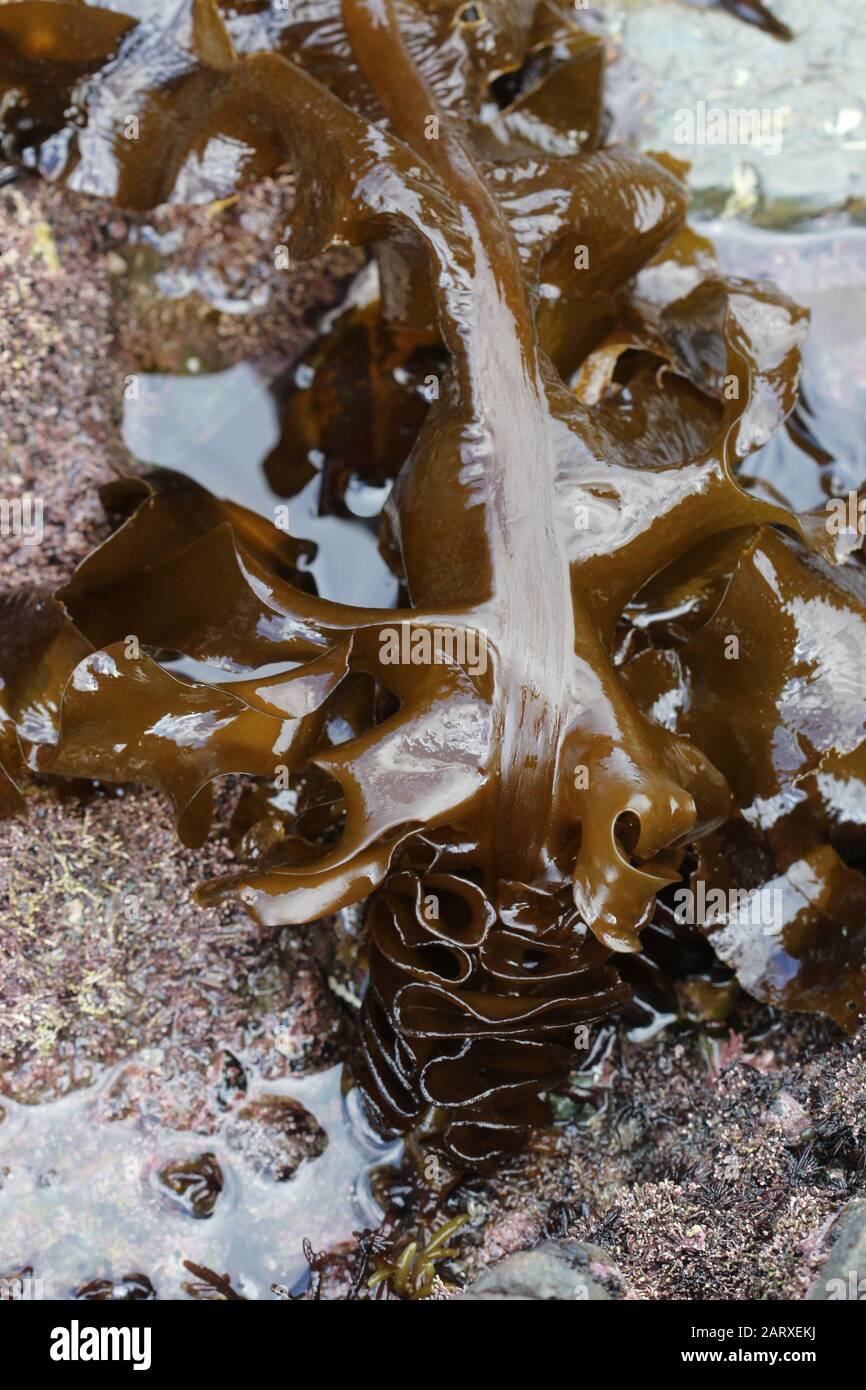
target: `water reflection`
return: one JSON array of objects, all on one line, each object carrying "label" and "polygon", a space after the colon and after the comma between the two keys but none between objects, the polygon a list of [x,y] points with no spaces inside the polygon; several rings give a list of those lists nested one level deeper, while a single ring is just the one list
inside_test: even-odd
[{"label": "water reflection", "polygon": [[319,547],[315,559],[306,566],[314,574],[321,597],[371,607],[394,606],[398,584],[378,551],[378,517],[388,489],[365,488],[360,482],[352,487],[351,518],[319,514],[320,475],[315,471],[304,489],[287,503],[271,491],[262,464],[280,438],[280,418],[272,381],[247,362],[223,371],[202,376],[138,375],[137,398],[124,401],[123,442],[137,461],[178,469],[215,493],[276,520],[276,507],[288,507],[288,529],[295,537],[313,540]]},{"label": "water reflection", "polygon": [[749,475],[768,480],[784,479],[784,495],[798,511],[823,506],[828,495],[842,496],[866,482],[866,432],[862,426],[866,412],[866,232],[860,229],[795,234],[765,231],[726,221],[701,225],[714,242],[724,271],[753,279],[771,279],[796,302],[810,309],[811,320],[804,351],[801,401],[785,427],[746,463]]}]

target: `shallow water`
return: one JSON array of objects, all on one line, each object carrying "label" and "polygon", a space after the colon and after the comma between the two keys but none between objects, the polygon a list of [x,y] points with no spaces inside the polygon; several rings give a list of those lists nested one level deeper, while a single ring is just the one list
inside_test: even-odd
[{"label": "shallow water", "polygon": [[[803,233],[776,233],[729,222],[713,222],[700,227],[716,244],[722,266],[727,272],[748,278],[772,280],[796,302],[810,309],[811,319],[803,356],[801,416],[814,438],[834,461],[828,466],[827,485],[834,496],[844,496],[866,479],[866,230],[856,229]],[[797,443],[789,421],[789,428],[781,431],[746,464],[750,474],[759,478],[785,477],[786,490],[794,505],[803,510],[823,505],[828,494],[818,486],[814,462]]]},{"label": "shallow water", "polygon": [[[234,1289],[250,1299],[270,1298],[273,1282],[292,1287],[303,1281],[307,1267],[301,1243],[308,1236],[315,1251],[349,1239],[353,1230],[380,1223],[381,1213],[367,1186],[368,1169],[388,1159],[390,1151],[370,1132],[358,1110],[356,1091],[342,1098],[340,1065],[304,1078],[251,1084],[245,1102],[265,1094],[289,1096],[301,1102],[328,1134],[328,1145],[319,1157],[303,1164],[290,1182],[265,1181],[217,1135],[173,1131],[130,1120],[104,1121],[97,1116],[106,1094],[126,1067],[157,1062],[156,1054],[141,1053],[105,1071],[94,1085],[48,1105],[24,1106],[4,1100],[6,1117],[0,1128],[0,1275],[30,1265],[47,1298],[68,1298],[82,1282],[145,1272],[161,1298],[185,1298],[182,1285],[194,1278],[182,1265],[187,1259],[229,1276]],[[168,1161],[192,1157],[212,1151],[226,1180],[211,1217],[198,1220],[175,1206],[156,1175]]]},{"label": "shallow water", "polygon": [[317,472],[300,494],[287,502],[272,492],[261,464],[281,437],[278,398],[274,383],[253,365],[244,362],[224,371],[202,376],[139,375],[138,398],[125,401],[123,440],[134,458],[183,472],[219,496],[228,498],[275,520],[277,507],[288,507],[288,529],[294,537],[314,540],[320,549],[307,567],[314,575],[321,597],[369,607],[391,607],[396,600],[397,582],[377,550],[377,523],[367,524],[365,519],[376,515],[385,501],[384,491],[356,484],[346,501],[357,519],[318,515],[320,478]]}]

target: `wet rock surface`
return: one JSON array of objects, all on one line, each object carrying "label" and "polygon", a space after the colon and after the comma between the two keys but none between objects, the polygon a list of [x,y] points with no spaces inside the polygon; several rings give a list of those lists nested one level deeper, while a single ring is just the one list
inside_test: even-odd
[{"label": "wet rock surface", "polygon": [[[489,1267],[460,1297],[459,1301],[604,1301],[623,1296],[624,1283],[618,1270],[609,1263],[607,1253],[599,1247],[572,1241],[544,1241],[533,1249],[511,1255]],[[617,1293],[608,1292],[613,1287]]]},{"label": "wet rock surface", "polygon": [[3,1094],[24,1103],[54,1098],[93,1080],[97,1069],[137,1057],[121,1068],[103,1103],[106,1119],[143,1113],[172,1126],[210,1133],[219,1121],[231,1076],[225,1078],[223,1048],[249,1049],[253,1068],[269,1079],[327,1067],[342,1057],[347,1037],[347,1011],[325,982],[333,936],[317,926],[296,934],[260,932],[242,915],[221,910],[204,914],[191,900],[195,882],[231,858],[224,841],[191,858],[178,846],[167,807],[150,793],[59,800],[49,791],[36,791],[29,799],[29,819],[0,824],[0,849],[8,866],[0,890],[0,912],[16,927],[3,931],[0,948],[6,992],[0,1018],[0,1072]]},{"label": "wet rock surface", "polygon": [[[373,1188],[386,1215],[374,1234],[392,1261],[413,1243],[422,1248],[445,1220],[464,1213],[469,1219],[448,1241],[456,1253],[438,1268],[437,1297],[455,1297],[480,1283],[480,1297],[499,1297],[499,1271],[511,1271],[510,1257],[518,1255],[516,1284],[505,1282],[505,1296],[540,1296],[512,1292],[549,1276],[548,1264],[533,1257],[550,1242],[594,1247],[593,1262],[620,1275],[613,1284],[592,1267],[588,1273],[610,1298],[717,1300],[803,1300],[829,1255],[835,1219],[851,1198],[866,1191],[866,1060],[863,1035],[844,1041],[835,1026],[757,1006],[743,997],[723,1024],[681,1023],[643,1039],[623,1025],[605,1030],[594,1067],[573,1073],[569,1087],[554,1098],[557,1122],[551,1129],[535,1131],[529,1151],[493,1175],[464,1177],[430,1169],[408,1155],[399,1167],[382,1171]],[[366,1254],[369,1231],[358,1244],[324,1253],[316,1276],[316,1298],[365,1297],[363,1277],[382,1260]]]},{"label": "wet rock surface", "polygon": [[837,1217],[830,1231],[831,1251],[826,1264],[807,1295],[807,1299],[821,1301],[866,1301],[866,1199],[860,1198],[849,1203]]}]

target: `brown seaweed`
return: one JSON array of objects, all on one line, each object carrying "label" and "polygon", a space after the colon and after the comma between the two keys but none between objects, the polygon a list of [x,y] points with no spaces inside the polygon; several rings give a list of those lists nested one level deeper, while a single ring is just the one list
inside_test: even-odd
[{"label": "brown seaweed", "polygon": [[789,41],[794,38],[793,31],[761,0],[686,0],[686,3],[698,8],[720,8],[726,11],[732,16],[750,25],[757,27],[778,40]]},{"label": "brown seaweed", "polygon": [[[262,923],[302,924],[368,897],[369,979],[358,1077],[377,1123],[395,1133],[417,1126],[457,1164],[479,1165],[517,1148],[547,1113],[544,1095],[580,1060],[584,1031],[631,997],[613,962],[639,949],[658,894],[679,881],[690,845],[708,879],[747,888],[778,880],[818,884],[745,978],[753,993],[794,1008],[823,1009],[850,1027],[864,1007],[860,837],[834,825],[828,776],[864,787],[857,762],[864,735],[862,670],[864,573],[857,546],[840,546],[820,513],[798,516],[749,479],[747,462],[794,409],[805,313],[772,288],[717,273],[709,244],[687,231],[679,167],[605,142],[602,44],[569,10],[528,0],[462,6],[430,0],[332,0],[280,14],[257,2],[231,7],[195,0],[165,29],[80,5],[20,3],[6,22],[7,142],[49,175],[134,208],[226,192],[290,160],[297,178],[289,249],[300,260],[339,240],[369,247],[379,295],[312,351],[321,394],[290,400],[280,455],[269,464],[284,496],[303,486],[311,447],[326,458],[326,485],[339,501],[351,473],[380,482],[393,478],[384,542],[406,590],[402,608],[374,610],[326,601],[302,586],[302,548],[267,523],[165,472],[108,487],[104,499],[122,522],[54,600],[6,601],[0,749],[11,804],[25,768],[61,777],[144,781],[166,792],[188,845],[207,835],[214,779],[235,771],[301,788],[297,814],[246,871],[204,887],[202,902],[237,901]],[[166,671],[165,654],[181,653],[243,678],[203,685]],[[799,806],[795,846],[759,812]],[[87,117],[73,124],[43,97],[52,80]],[[340,389],[355,364],[368,385],[344,410]],[[381,383],[397,364],[414,388],[402,394]],[[719,954],[741,965],[742,947],[725,941]],[[761,842],[735,849],[737,826]],[[419,405],[420,370],[435,386]]]},{"label": "brown seaweed", "polygon": [[760,0],[721,0],[722,7],[734,16],[760,28],[777,39],[789,42],[794,36],[792,30],[781,20]]},{"label": "brown seaweed", "polygon": [[395,1259],[380,1266],[367,1281],[367,1286],[373,1290],[386,1282],[399,1297],[411,1301],[421,1300],[429,1297],[434,1293],[437,1276],[436,1264],[457,1254],[456,1249],[450,1248],[447,1243],[469,1218],[464,1215],[451,1218],[440,1227],[427,1243],[419,1247],[416,1241],[410,1242]]}]

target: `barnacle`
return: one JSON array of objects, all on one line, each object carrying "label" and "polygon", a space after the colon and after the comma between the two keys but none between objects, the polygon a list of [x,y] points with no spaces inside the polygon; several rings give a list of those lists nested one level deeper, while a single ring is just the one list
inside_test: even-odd
[{"label": "barnacle", "polygon": [[[794,1008],[821,1008],[849,1027],[864,1006],[862,832],[837,823],[838,783],[863,794],[865,576],[857,545],[828,532],[822,511],[798,515],[784,488],[750,479],[746,463],[793,411],[806,314],[771,287],[720,274],[710,244],[687,229],[679,167],[605,142],[602,40],[552,0],[491,0],[471,8],[440,0],[328,0],[287,10],[193,0],[162,24],[146,4],[140,22],[87,5],[26,1],[0,9],[8,147],[71,186],[135,207],[223,195],[290,159],[298,180],[289,247],[302,260],[337,240],[369,247],[377,289],[311,351],[324,395],[292,398],[269,473],[286,497],[306,482],[311,447],[323,456],[326,482],[338,504],[351,472],[391,487],[385,545],[408,599],[395,611],[334,603],[310,591],[302,543],[167,471],[107,486],[103,500],[121,524],[54,599],[11,595],[2,605],[0,755],[9,810],[25,771],[157,785],[172,802],[181,839],[194,846],[208,833],[213,780],[229,772],[300,778],[304,803],[285,834],[246,870],[203,887],[202,902],[238,901],[262,923],[302,924],[368,898],[369,970],[358,1073],[371,1113],[391,1133],[418,1124],[455,1165],[484,1165],[518,1148],[575,1060],[575,1029],[603,1018],[631,997],[619,970],[694,846],[704,875],[749,887],[777,880],[797,902],[776,937],[719,943],[755,993]],[[165,670],[165,653],[182,653],[237,678],[204,685]],[[353,418],[333,398],[357,362],[370,379]],[[395,364],[407,381],[436,383],[425,403],[392,385]]]}]

